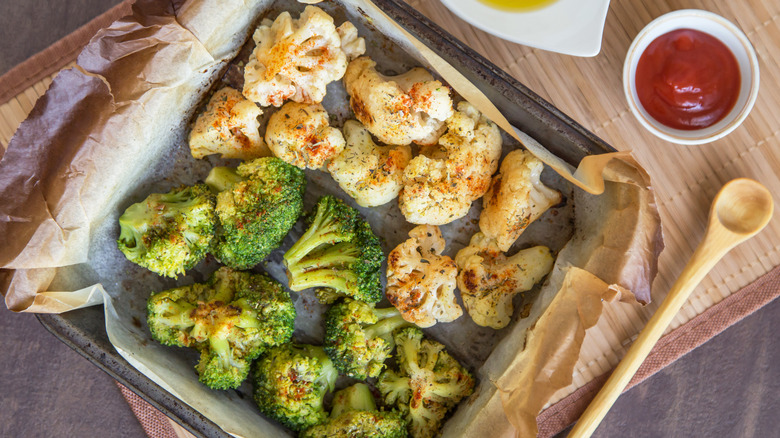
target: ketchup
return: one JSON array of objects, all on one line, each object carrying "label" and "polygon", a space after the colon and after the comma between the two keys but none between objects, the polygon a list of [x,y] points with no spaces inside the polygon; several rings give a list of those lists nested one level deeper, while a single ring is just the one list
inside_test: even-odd
[{"label": "ketchup", "polygon": [[711,35],[691,29],[679,29],[660,36],[649,45],[638,61],[635,79],[638,98],[647,113],[659,122],[669,127],[682,130],[693,130],[711,126],[726,116],[735,105],[740,91],[741,79],[738,63],[732,52],[720,41]]}]

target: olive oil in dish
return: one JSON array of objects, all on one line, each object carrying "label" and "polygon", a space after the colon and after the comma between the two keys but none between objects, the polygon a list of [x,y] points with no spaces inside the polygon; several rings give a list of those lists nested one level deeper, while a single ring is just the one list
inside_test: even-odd
[{"label": "olive oil in dish", "polygon": [[520,11],[528,11],[542,8],[558,0],[479,0],[483,3],[504,10],[517,12]]}]

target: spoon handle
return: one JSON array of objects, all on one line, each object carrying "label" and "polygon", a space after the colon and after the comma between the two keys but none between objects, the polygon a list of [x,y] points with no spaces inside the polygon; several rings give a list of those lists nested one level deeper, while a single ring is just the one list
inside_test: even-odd
[{"label": "spoon handle", "polygon": [[697,285],[724,255],[738,243],[731,234],[718,227],[710,226],[703,240],[661,304],[605,384],[580,418],[568,436],[570,438],[583,438],[590,437],[650,352]]}]

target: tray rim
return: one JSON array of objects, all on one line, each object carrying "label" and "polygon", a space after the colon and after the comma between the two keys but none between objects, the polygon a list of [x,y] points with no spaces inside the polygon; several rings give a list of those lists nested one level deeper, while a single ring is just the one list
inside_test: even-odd
[{"label": "tray rim", "polygon": [[[103,349],[86,333],[71,325],[58,314],[35,314],[38,320],[44,328],[62,342],[178,424],[197,437],[231,438],[231,436],[213,422],[154,382],[131,365],[113,349]],[[490,85],[503,93],[518,94],[539,106],[542,111],[536,115],[543,120],[567,127],[597,149],[586,152],[593,154],[616,152],[615,148],[574,120],[559,109],[470,47],[402,0],[372,0],[375,5],[435,52],[450,50],[460,54],[463,65],[470,65],[476,71],[484,71],[494,78]],[[103,311],[99,317],[105,322]]]},{"label": "tray rim", "polygon": [[[618,152],[615,148],[530,89],[518,80],[476,51],[455,37],[446,30],[413,8],[407,3],[402,0],[372,0],[375,4],[397,22],[400,16],[405,15],[414,19],[410,30],[409,22],[398,23],[405,29],[424,43],[435,52],[443,47],[436,47],[435,42],[429,38],[425,31],[418,31],[420,27],[427,28],[428,32],[437,33],[442,42],[452,46],[466,55],[464,63],[473,63],[492,74],[507,85],[542,108],[586,139],[602,149],[596,153]],[[398,12],[393,14],[387,10],[388,8]]]}]

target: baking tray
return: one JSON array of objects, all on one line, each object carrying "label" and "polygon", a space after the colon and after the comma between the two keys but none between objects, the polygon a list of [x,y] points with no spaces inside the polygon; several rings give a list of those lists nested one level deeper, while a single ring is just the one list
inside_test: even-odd
[{"label": "baking tray", "polygon": [[[584,156],[616,151],[610,145],[580,125],[483,57],[413,9],[401,0],[374,0],[375,4],[408,31],[446,60],[477,86],[496,106],[514,126],[518,127],[545,146],[553,153],[575,167]],[[105,322],[102,307],[91,307],[59,315],[43,314],[37,315],[38,319],[45,328],[60,340],[198,437],[229,437],[224,431],[211,421],[166,391],[134,368],[118,354],[110,343],[105,331]]]}]

